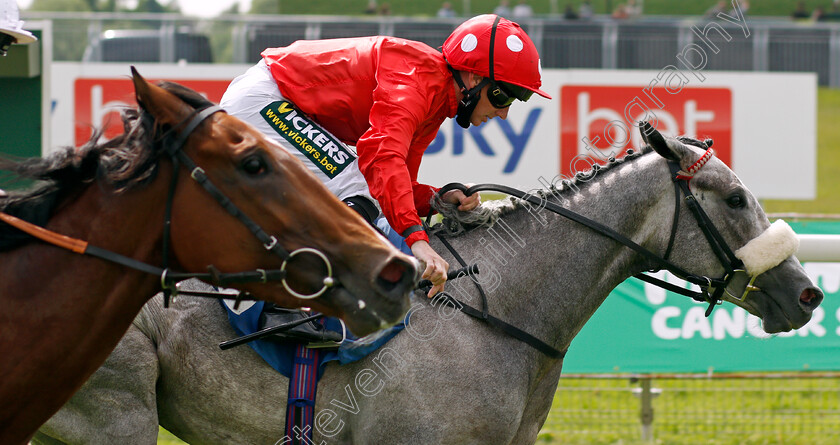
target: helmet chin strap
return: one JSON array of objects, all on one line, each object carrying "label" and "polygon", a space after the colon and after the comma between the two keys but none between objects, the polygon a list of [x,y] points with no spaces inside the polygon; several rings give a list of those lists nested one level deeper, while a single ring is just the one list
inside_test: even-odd
[{"label": "helmet chin strap", "polygon": [[447,62],[447,66],[451,72],[463,95],[463,99],[460,101],[456,115],[456,122],[463,128],[469,128],[471,115],[477,106],[480,99],[480,92],[483,87],[495,80],[494,71],[494,48],[496,29],[501,17],[497,16],[493,23],[491,32],[489,52],[489,77],[485,77],[477,85],[470,89],[468,89],[461,78],[460,73],[456,70]]},{"label": "helmet chin strap", "polygon": [[456,122],[463,128],[469,128],[471,115],[480,100],[480,92],[482,88],[490,82],[489,79],[485,78],[471,89],[468,89],[461,78],[461,74],[451,66],[447,65],[460,89],[463,96],[462,100],[459,102],[456,114]]}]

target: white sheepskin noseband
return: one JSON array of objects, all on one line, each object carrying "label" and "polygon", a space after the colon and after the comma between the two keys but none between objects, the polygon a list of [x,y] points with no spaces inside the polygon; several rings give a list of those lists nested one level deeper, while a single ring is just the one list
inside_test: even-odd
[{"label": "white sheepskin noseband", "polygon": [[799,246],[799,240],[795,233],[787,223],[782,220],[776,220],[769,228],[735,252],[735,256],[743,262],[748,275],[755,277],[778,265],[796,252]]}]

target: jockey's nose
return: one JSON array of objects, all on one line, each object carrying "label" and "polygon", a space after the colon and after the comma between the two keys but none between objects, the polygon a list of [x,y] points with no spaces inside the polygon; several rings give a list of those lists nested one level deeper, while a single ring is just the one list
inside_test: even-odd
[{"label": "jockey's nose", "polygon": [[497,109],[495,114],[500,117],[500,118],[505,119],[507,118],[510,107],[508,105],[508,107]]}]

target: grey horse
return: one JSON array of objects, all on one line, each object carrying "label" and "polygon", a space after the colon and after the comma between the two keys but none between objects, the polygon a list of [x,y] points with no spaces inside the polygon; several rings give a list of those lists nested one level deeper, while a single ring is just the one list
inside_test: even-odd
[{"label": "grey horse", "polygon": [[[487,324],[459,312],[443,300],[414,295],[405,331],[363,360],[342,366],[328,364],[319,386],[313,438],[316,444],[533,444],[548,414],[564,360],[553,358]],[[72,400],[41,429],[34,443],[153,444],[160,424],[187,442],[199,444],[282,444],[289,441],[283,426],[288,380],[268,366],[247,346],[221,352],[217,343],[236,337],[219,302],[182,299],[165,311],[158,296],[146,305],[113,355]],[[687,138],[663,137],[657,133],[646,139],[652,147],[611,162],[607,167],[536,193],[618,231],[653,252],[663,254],[668,249],[675,202],[673,183],[663,156],[678,161],[686,174],[693,174],[690,185],[698,201],[731,248],[744,256],[756,289],[741,300],[744,283],[728,300],[761,318],[766,332],[788,331],[805,325],[824,296],[806,275],[785,239],[758,243],[773,229],[756,199],[721,161],[713,158],[695,172],[696,162],[704,154],[702,142]],[[563,351],[615,286],[630,276],[654,267],[650,260],[608,238],[537,206],[513,200],[498,208],[486,208],[480,215],[487,223],[449,239],[468,263],[479,263],[482,272],[474,279],[484,286],[490,313]],[[683,203],[669,260],[693,274],[720,277],[725,270]],[[479,294],[468,278],[448,282],[447,291],[471,306],[481,307]],[[447,252],[436,240],[435,250]],[[776,257],[767,265],[760,261]]]}]

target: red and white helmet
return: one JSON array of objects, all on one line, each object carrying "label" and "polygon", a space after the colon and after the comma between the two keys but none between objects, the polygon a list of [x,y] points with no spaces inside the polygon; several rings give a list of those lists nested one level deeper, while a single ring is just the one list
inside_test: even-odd
[{"label": "red and white helmet", "polygon": [[[511,21],[493,14],[486,14],[471,18],[457,27],[445,42],[442,49],[446,61],[456,70],[474,73],[483,77],[521,87],[551,100],[550,95],[540,89],[541,81],[539,55],[533,42],[519,25]],[[494,52],[491,56],[491,46]]]}]

